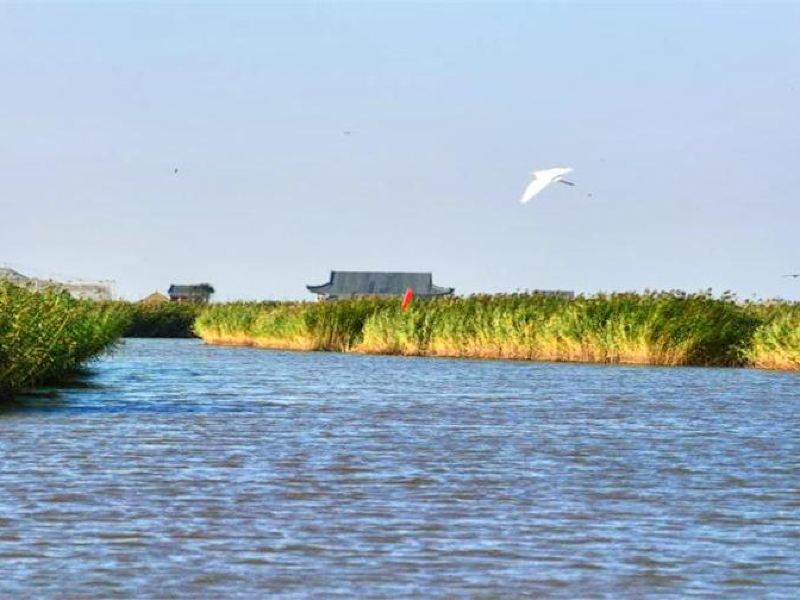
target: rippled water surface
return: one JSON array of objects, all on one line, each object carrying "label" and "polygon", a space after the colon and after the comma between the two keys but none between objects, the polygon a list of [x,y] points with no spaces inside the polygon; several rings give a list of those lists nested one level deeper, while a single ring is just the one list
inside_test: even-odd
[{"label": "rippled water surface", "polygon": [[800,588],[800,379],[799,375],[741,370],[636,368],[294,353],[205,346],[196,341],[129,340],[76,384],[0,408],[0,596],[256,597],[270,593],[288,596],[634,597],[657,596],[794,597]]}]

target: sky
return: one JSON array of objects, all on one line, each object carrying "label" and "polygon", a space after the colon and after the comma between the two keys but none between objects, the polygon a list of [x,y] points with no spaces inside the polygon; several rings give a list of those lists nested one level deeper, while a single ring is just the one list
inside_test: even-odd
[{"label": "sky", "polygon": [[[312,299],[304,285],[326,283],[331,270],[432,271],[435,284],[455,287],[458,294],[559,288],[583,293],[645,289],[732,290],[742,297],[800,299],[800,280],[783,277],[800,269],[800,3],[381,3],[328,2],[311,4],[0,3],[0,263],[35,276],[112,280],[118,297],[134,300],[174,283],[211,282],[219,299]],[[575,187],[553,185],[526,206],[518,201],[533,169],[570,166]]]}]

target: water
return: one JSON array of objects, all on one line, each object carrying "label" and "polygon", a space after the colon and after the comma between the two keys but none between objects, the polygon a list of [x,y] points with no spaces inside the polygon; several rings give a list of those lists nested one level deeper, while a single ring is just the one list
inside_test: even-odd
[{"label": "water", "polygon": [[205,346],[192,340],[130,340],[77,384],[16,402],[0,411],[0,597],[255,597],[264,595],[342,597],[630,597],[655,596],[794,597],[800,588],[800,375],[742,370],[637,368],[295,353]]}]

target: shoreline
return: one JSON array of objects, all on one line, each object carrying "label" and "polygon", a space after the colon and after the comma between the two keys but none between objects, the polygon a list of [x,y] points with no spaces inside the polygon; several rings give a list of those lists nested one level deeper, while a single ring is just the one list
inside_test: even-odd
[{"label": "shoreline", "polygon": [[194,322],[195,333],[209,344],[246,346],[284,350],[321,350],[386,355],[634,365],[745,367],[773,370],[800,371],[800,303],[739,303],[702,294],[686,294],[679,292],[656,292],[644,294],[624,293],[567,299],[536,295],[488,295],[419,301],[404,311],[393,299],[365,298],[313,303],[236,303],[208,306]]},{"label": "shoreline", "polygon": [[737,369],[792,373],[800,372],[800,368],[792,367],[764,366],[744,363],[737,365],[715,365],[680,362],[671,363],[637,360],[609,360],[573,359],[543,356],[532,358],[524,356],[499,353],[493,354],[487,351],[470,353],[422,352],[418,351],[410,352],[366,349],[358,346],[348,349],[334,349],[313,347],[313,344],[295,344],[287,340],[276,343],[269,339],[241,335],[233,336],[205,336],[200,335],[199,339],[208,346],[233,347],[304,353],[324,352],[371,356],[389,356],[413,358],[441,358],[486,361],[505,361],[535,363],[552,363],[582,365],[592,365],[644,367],[679,368]]}]

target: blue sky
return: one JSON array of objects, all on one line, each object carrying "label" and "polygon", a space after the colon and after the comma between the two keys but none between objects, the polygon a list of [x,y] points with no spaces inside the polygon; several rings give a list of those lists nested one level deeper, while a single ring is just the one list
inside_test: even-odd
[{"label": "blue sky", "polygon": [[[117,294],[132,300],[175,282],[211,281],[220,298],[311,298],[303,286],[325,282],[331,269],[433,271],[436,282],[463,293],[556,287],[584,292],[642,289],[733,290],[742,296],[800,298],[800,281],[781,277],[800,270],[800,4],[399,4],[0,4],[0,262],[32,274],[115,280]],[[524,207],[517,202],[532,169],[572,165],[576,187],[555,186]]]}]

